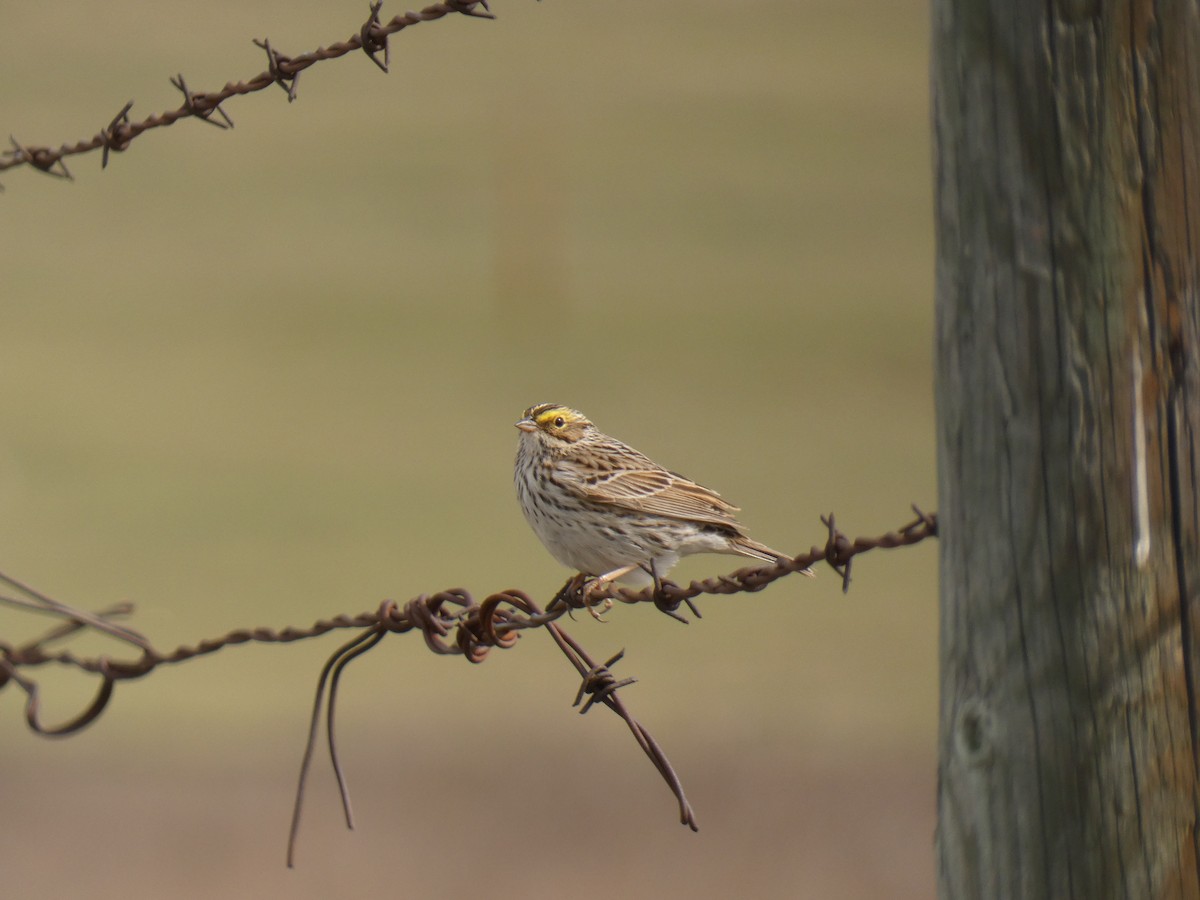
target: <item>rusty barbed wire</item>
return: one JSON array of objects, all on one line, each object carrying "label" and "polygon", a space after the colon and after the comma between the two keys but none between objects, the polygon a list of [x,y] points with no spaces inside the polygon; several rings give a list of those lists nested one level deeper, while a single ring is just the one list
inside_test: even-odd
[{"label": "rusty barbed wire", "polygon": [[[820,518],[827,531],[825,544],[785,561],[691,582],[684,587],[664,578],[639,591],[609,585],[585,598],[583,577],[571,577],[543,609],[524,592],[514,588],[494,593],[477,603],[468,591],[459,588],[415,596],[403,605],[385,599],[375,611],[322,619],[307,627],[240,629],[162,654],[141,633],[112,621],[132,613],[132,604],[121,604],[92,614],[56,601],[2,572],[0,582],[17,594],[0,596],[0,603],[61,620],[42,636],[18,645],[0,640],[0,690],[13,683],[26,694],[24,713],[28,727],[38,735],[59,737],[76,733],[97,719],[109,703],[118,682],[143,677],[162,665],[180,663],[243,643],[287,643],[313,638],[338,629],[359,628],[359,634],[339,647],[327,660],[319,675],[289,833],[287,863],[292,867],[306,783],[324,711],[328,747],[348,827],[353,828],[353,813],[335,741],[335,715],[338,684],[348,664],[375,647],[390,633],[420,632],[428,649],[440,655],[460,655],[473,663],[481,663],[493,648],[512,648],[524,630],[545,627],[582,679],[573,704],[583,713],[600,704],[620,716],[677,799],[681,823],[697,831],[696,819],[678,777],[660,746],[624,705],[617,692],[637,679],[617,679],[611,670],[625,651],[598,665],[556,620],[607,598],[625,604],[648,603],[680,622],[689,621],[678,610],[684,604],[699,619],[700,613],[693,601],[699,596],[757,592],[780,579],[824,560],[843,577],[843,591],[848,590],[853,558],[871,550],[912,545],[937,535],[937,516],[912,507],[917,518],[897,530],[872,538],[850,539],[837,528],[833,514]],[[39,687],[28,671],[52,663],[101,676],[96,696],[78,715],[52,727],[41,722]],[[106,656],[86,657],[52,646],[84,629],[96,630],[140,651],[135,659],[116,660]]]},{"label": "rusty barbed wire", "polygon": [[[269,39],[253,39],[253,43],[265,51],[269,68],[248,80],[226,83],[220,90],[212,92],[193,92],[188,89],[181,74],[170,78],[170,83],[183,94],[183,105],[148,117],[138,122],[128,117],[134,101],[130,99],[110,122],[92,137],[56,147],[23,144],[11,136],[12,149],[0,153],[0,171],[26,165],[52,176],[68,180],[74,180],[64,161],[66,157],[102,150],[102,168],[107,168],[110,153],[125,151],[133,140],[150,130],[171,125],[180,120],[191,117],[224,128],[233,128],[233,122],[221,105],[231,98],[266,89],[274,83],[284,90],[290,102],[294,101],[300,73],[317,63],[341,57],[361,49],[386,75],[390,62],[389,38],[407,27],[456,14],[472,18],[495,19],[487,0],[448,0],[430,5],[416,12],[411,11],[396,15],[386,22],[379,20],[383,0],[371,0],[369,19],[348,39],[294,56],[287,56],[272,47]],[[377,56],[381,50],[384,56],[382,63]],[[220,123],[213,119],[214,114],[221,117]]]}]

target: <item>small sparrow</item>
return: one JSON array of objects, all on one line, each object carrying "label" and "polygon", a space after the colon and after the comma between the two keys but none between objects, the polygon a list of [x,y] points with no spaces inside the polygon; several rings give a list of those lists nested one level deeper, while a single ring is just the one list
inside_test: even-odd
[{"label": "small sparrow", "polygon": [[518,497],[526,519],[543,544],[560,563],[592,578],[584,597],[615,580],[641,587],[666,574],[683,556],[699,553],[733,554],[772,563],[792,558],[748,537],[734,514],[739,510],[715,492],[661,466],[628,445],[599,431],[581,412],[557,404],[545,403],[528,408],[515,426],[521,431],[514,476]]}]

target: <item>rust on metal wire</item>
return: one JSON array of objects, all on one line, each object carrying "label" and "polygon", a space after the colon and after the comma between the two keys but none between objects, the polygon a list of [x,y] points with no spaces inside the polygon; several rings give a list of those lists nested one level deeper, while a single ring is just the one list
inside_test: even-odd
[{"label": "rust on metal wire", "polygon": [[[132,613],[132,605],[124,604],[93,613],[67,606],[0,572],[0,583],[15,593],[0,593],[0,604],[57,618],[57,624],[36,639],[17,645],[0,639],[0,691],[11,683],[26,694],[24,713],[28,728],[42,736],[68,736],[88,726],[105,710],[118,682],[144,677],[161,665],[180,663],[243,643],[291,643],[350,627],[360,632],[330,655],[319,675],[301,767],[288,844],[288,866],[293,862],[306,781],[321,728],[322,712],[330,757],[340,790],[347,826],[354,827],[348,789],[336,748],[335,715],[338,684],[348,665],[392,634],[420,633],[428,650],[441,655],[460,655],[472,663],[482,663],[493,648],[510,649],[527,629],[545,628],[581,678],[574,702],[582,714],[601,704],[620,717],[673,793],[678,803],[681,823],[696,831],[696,820],[681,783],[661,747],[625,706],[618,692],[637,680],[617,677],[611,672],[624,651],[599,664],[557,623],[562,616],[605,598],[626,604],[649,603],[672,618],[687,622],[678,609],[685,604],[696,617],[700,614],[693,601],[700,596],[755,592],[823,560],[838,572],[848,590],[852,559],[868,551],[916,544],[937,534],[937,518],[914,507],[916,518],[898,530],[873,538],[850,539],[837,529],[833,514],[821,518],[826,530],[825,545],[771,565],[743,568],[734,572],[681,585],[656,577],[652,585],[640,591],[609,585],[585,598],[586,579],[577,576],[567,581],[543,610],[526,592],[508,588],[476,602],[468,591],[458,588],[416,596],[403,605],[387,599],[374,611],[320,620],[307,627],[241,629],[165,653],[158,652],[142,634],[115,621]],[[68,666],[100,677],[94,699],[71,719],[53,726],[41,722],[39,686],[30,673],[41,665]],[[138,652],[131,660],[79,656],[57,645],[85,628],[105,634]]]},{"label": "rust on metal wire", "polygon": [[[296,85],[300,72],[318,63],[362,50],[386,74],[389,62],[388,37],[408,27],[455,14],[473,18],[494,19],[487,0],[450,0],[398,15],[385,22],[380,21],[381,0],[372,0],[371,16],[358,32],[346,40],[290,57],[277,52],[266,38],[253,42],[267,53],[268,68],[247,81],[228,82],[218,92],[188,92],[181,76],[170,81],[184,94],[184,105],[134,122],[128,116],[132,101],[104,128],[90,138],[57,147],[21,144],[11,137],[12,149],[0,153],[0,171],[27,165],[47,174],[73,181],[64,161],[65,157],[102,150],[102,168],[106,167],[110,153],[124,151],[134,139],[152,129],[168,126],[183,118],[196,118],[222,127],[226,126],[210,118],[215,110],[229,127],[233,124],[220,105],[233,97],[263,90],[277,83],[287,94],[289,101],[296,100]],[[376,56],[380,49],[385,53],[382,63]]]},{"label": "rust on metal wire", "polygon": [[274,82],[286,93],[289,102],[293,102],[296,98],[297,85],[301,70],[288,65],[293,62],[291,57],[281,54],[271,46],[269,39],[258,40],[254,38],[253,43],[265,50],[268,60],[268,72]]},{"label": "rust on metal wire", "polygon": [[[211,102],[206,94],[200,93],[194,93],[189,90],[181,73],[170,79],[170,83],[184,95],[184,108],[194,117],[222,129],[233,128],[234,124],[221,106],[219,102]],[[223,121],[217,121],[212,118],[214,113],[220,116]]]},{"label": "rust on metal wire", "polygon": [[[370,16],[360,29],[360,40],[361,48],[376,66],[386,74],[389,70],[390,61],[389,34],[380,28],[380,13],[382,6],[382,0],[373,0],[370,6]],[[382,61],[378,58],[377,54],[382,49],[384,56]]]},{"label": "rust on metal wire", "polygon": [[102,169],[107,167],[110,152],[123,152],[129,145],[134,135],[130,124],[129,113],[134,101],[130,100],[125,105],[113,118],[107,127],[101,129],[100,136],[103,142],[102,161]]}]

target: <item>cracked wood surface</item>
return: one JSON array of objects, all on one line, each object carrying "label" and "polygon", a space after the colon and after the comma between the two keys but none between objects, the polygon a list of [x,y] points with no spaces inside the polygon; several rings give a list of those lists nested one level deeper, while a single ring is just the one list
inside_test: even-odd
[{"label": "cracked wood surface", "polygon": [[940,896],[1024,898],[1199,897],[1197,837],[1197,620],[1200,616],[1200,532],[1197,481],[1200,399],[1196,355],[1200,325],[1200,166],[1200,13],[1194,3],[998,0],[934,0],[932,65],[937,237],[937,384],[941,545],[941,668],[938,858]]}]

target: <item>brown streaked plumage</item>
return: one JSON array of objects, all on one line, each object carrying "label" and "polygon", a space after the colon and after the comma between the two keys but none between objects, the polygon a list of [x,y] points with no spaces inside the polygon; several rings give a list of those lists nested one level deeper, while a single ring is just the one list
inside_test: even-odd
[{"label": "brown streaked plumage", "polygon": [[650,583],[652,573],[661,577],[684,555],[704,552],[734,554],[770,562],[790,558],[748,537],[734,514],[739,510],[712,490],[667,469],[617,439],[601,433],[582,413],[562,405],[546,403],[528,408],[515,426],[522,431],[514,475],[519,500],[528,522],[553,556],[566,566],[595,577],[594,586],[618,579],[636,584]]}]

